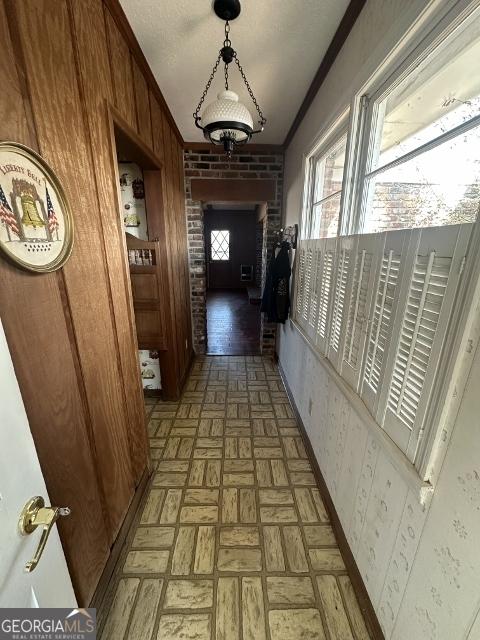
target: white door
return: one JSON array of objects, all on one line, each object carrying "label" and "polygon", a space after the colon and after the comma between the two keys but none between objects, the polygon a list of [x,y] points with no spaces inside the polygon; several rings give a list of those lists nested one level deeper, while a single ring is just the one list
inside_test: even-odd
[{"label": "white door", "polygon": [[22,536],[19,531],[19,518],[24,506],[32,497],[39,496],[44,498],[46,506],[50,506],[49,500],[15,373],[1,322],[0,323],[0,608],[11,607],[76,607],[76,601],[57,529],[54,523],[39,563],[33,571],[27,572],[24,566],[34,558],[42,533],[43,526],[39,526],[29,535]]}]

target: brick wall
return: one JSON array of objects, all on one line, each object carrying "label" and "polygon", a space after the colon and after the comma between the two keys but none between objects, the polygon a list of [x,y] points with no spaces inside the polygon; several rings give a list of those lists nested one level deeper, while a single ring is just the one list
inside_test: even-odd
[{"label": "brick wall", "polygon": [[255,273],[255,287],[262,287],[263,279],[263,221],[259,221],[261,222],[257,222],[256,229],[256,244],[255,248],[256,252]]},{"label": "brick wall", "polygon": [[379,232],[387,229],[437,226],[475,221],[480,199],[480,183],[467,184],[462,187],[463,193],[458,200],[448,204],[444,199],[442,185],[401,182],[384,182],[378,181],[372,196],[368,219],[369,230]]},{"label": "brick wall", "polygon": [[[243,150],[237,151],[229,164],[220,149],[201,151],[187,149],[184,154],[186,205],[188,235],[194,346],[196,353],[205,353],[207,336],[206,317],[206,268],[203,215],[201,203],[191,199],[191,178],[202,179],[243,179],[276,180],[276,196],[274,200],[267,202],[267,215],[264,223],[262,285],[264,280],[266,267],[266,252],[270,253],[274,238],[274,233],[281,227],[281,215],[283,180],[283,154],[249,153],[247,145]],[[273,355],[275,344],[275,325],[264,321],[262,316],[261,335],[261,352],[266,355]]]}]

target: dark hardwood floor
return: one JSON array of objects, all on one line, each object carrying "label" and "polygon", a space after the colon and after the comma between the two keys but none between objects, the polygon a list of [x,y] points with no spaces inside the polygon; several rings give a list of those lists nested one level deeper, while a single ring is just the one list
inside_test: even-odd
[{"label": "dark hardwood floor", "polygon": [[252,355],[260,353],[260,305],[250,304],[246,290],[208,290],[207,295],[207,353],[211,355]]}]

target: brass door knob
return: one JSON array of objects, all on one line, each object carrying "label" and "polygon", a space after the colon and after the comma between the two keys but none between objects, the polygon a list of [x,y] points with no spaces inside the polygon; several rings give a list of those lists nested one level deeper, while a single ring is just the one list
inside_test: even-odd
[{"label": "brass door knob", "polygon": [[44,499],[39,495],[30,499],[25,505],[21,513],[18,526],[21,535],[25,536],[31,534],[38,526],[42,526],[42,533],[34,558],[25,564],[25,572],[32,572],[36,567],[41,557],[51,530],[58,517],[63,516],[68,516],[71,512],[70,508],[66,507],[62,508],[56,507],[45,507]]}]

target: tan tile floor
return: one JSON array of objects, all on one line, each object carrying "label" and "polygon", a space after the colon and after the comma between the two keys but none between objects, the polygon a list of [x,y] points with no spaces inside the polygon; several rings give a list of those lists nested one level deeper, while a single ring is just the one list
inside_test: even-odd
[{"label": "tan tile floor", "polygon": [[152,456],[156,470],[139,520],[133,527],[111,585],[106,607],[109,612],[103,627],[102,640],[298,640],[365,640],[370,638],[366,628],[315,481],[294,416],[276,366],[269,360],[254,356],[238,357],[197,357],[180,403],[154,402],[147,403]]}]

